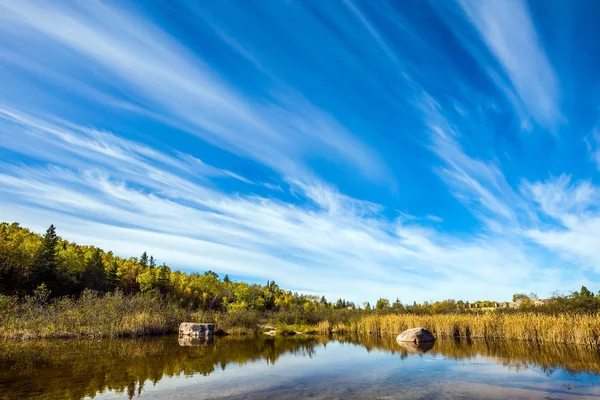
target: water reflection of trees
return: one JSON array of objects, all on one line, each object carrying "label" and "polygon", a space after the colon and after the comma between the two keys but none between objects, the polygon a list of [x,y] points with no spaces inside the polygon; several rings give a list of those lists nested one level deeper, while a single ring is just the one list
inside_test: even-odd
[{"label": "water reflection of trees", "polygon": [[499,340],[493,341],[481,339],[463,340],[446,338],[437,340],[432,348],[408,348],[397,343],[395,337],[355,336],[341,336],[335,338],[341,342],[363,347],[369,351],[382,350],[399,355],[403,359],[411,355],[427,353],[465,362],[475,362],[478,357],[483,357],[502,364],[507,367],[517,369],[534,367],[539,368],[549,375],[558,370],[573,374],[585,373],[589,374],[600,375],[600,349],[588,346],[579,346],[532,342]]},{"label": "water reflection of trees", "polygon": [[[274,365],[285,353],[312,357],[319,347],[327,344],[331,340],[323,337],[260,338],[228,337],[209,341],[197,340],[179,341],[175,336],[149,339],[131,340],[64,341],[0,342],[0,399],[38,398],[43,399],[78,399],[108,390],[126,393],[131,398],[145,390],[143,385],[150,386],[165,377],[200,374],[207,375],[233,364],[243,365],[250,362],[264,362]],[[438,340],[431,348],[397,344],[395,337],[353,336],[343,336],[333,338],[346,345],[365,347],[369,351],[382,351],[397,354],[402,358],[426,353],[466,362],[480,362],[480,356],[513,368],[539,367],[549,374],[558,369],[571,373],[587,373],[600,375],[600,351],[589,347],[542,344],[515,341],[453,340]]]},{"label": "water reflection of trees", "polygon": [[211,343],[188,343],[184,346],[180,346],[175,336],[154,339],[128,340],[4,342],[0,342],[0,399],[38,398],[43,399],[79,399],[108,390],[126,393],[132,398],[143,391],[144,382],[156,383],[166,376],[170,377],[183,374],[189,376],[196,374],[209,375],[217,369],[225,370],[228,365],[235,364],[241,365],[262,360],[269,364],[275,364],[282,355],[291,354],[312,357],[317,347],[326,344],[327,339],[315,337],[303,338],[266,338],[260,339],[232,337],[220,338]]}]

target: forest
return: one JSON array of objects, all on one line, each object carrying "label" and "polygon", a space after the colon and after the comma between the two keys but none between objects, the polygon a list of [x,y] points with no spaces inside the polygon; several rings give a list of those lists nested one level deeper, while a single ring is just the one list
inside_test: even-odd
[{"label": "forest", "polygon": [[[266,324],[276,325],[287,331],[323,332],[360,330],[381,332],[380,325],[385,321],[395,321],[389,326],[400,329],[408,318],[438,315],[474,316],[495,313],[495,317],[515,321],[519,318],[509,314],[531,314],[554,317],[567,315],[579,318],[596,318],[600,307],[600,297],[585,287],[568,294],[555,293],[540,305],[535,294],[514,294],[513,299],[518,307],[504,308],[489,300],[472,302],[450,299],[442,301],[405,304],[398,297],[394,302],[381,297],[374,305],[364,302],[359,306],[344,299],[329,302],[325,297],[297,293],[280,288],[274,281],[268,281],[263,285],[232,281],[228,275],[221,276],[210,270],[200,273],[187,273],[172,269],[164,263],[159,265],[153,255],[145,252],[138,257],[122,258],[96,247],[81,245],[62,239],[52,224],[42,236],[15,223],[0,223],[0,337],[103,336],[121,336],[173,332],[182,320],[215,322],[230,333],[254,333]],[[446,319],[450,325],[457,323],[456,318]]]},{"label": "forest", "polygon": [[300,305],[306,311],[321,308],[357,308],[353,303],[342,299],[332,303],[321,297],[299,294],[281,289],[274,281],[267,281],[265,285],[232,282],[227,274],[222,277],[210,270],[203,273],[187,273],[173,270],[165,264],[158,265],[154,256],[144,252],[141,256],[125,259],[93,246],[85,246],[66,241],[59,237],[54,226],[50,226],[44,235],[36,234],[16,223],[0,223],[0,293],[5,295],[28,296],[42,292],[46,293],[49,299],[66,296],[77,297],[86,289],[99,293],[106,293],[119,291],[126,295],[154,292],[174,301],[182,307],[210,311],[230,311],[252,309],[263,311],[271,311]]}]

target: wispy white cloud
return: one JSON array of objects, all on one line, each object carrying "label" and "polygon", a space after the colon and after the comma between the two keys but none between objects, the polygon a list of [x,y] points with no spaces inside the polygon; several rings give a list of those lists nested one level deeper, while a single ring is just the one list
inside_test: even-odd
[{"label": "wispy white cloud", "polygon": [[562,175],[560,177],[552,179],[544,183],[538,182],[532,184],[525,181],[523,187],[523,191],[527,193],[540,207],[542,212],[566,225],[569,225],[569,215],[582,215],[593,206],[597,206],[600,199],[600,194],[597,188],[588,181],[581,181],[573,183],[570,176]]},{"label": "wispy white cloud", "polygon": [[[69,167],[82,168],[101,163],[117,176],[159,190],[164,182],[169,181],[171,185],[177,185],[181,191],[190,191],[190,184],[171,172],[172,169],[196,178],[203,178],[223,176],[232,176],[231,172],[210,166],[191,156],[176,152],[174,155],[169,155],[144,145],[118,137],[108,132],[103,132],[80,126],[55,118],[49,121],[5,107],[0,107],[0,127],[3,138],[0,146],[40,160],[60,164],[66,163]],[[243,181],[249,180],[234,173],[236,179]]]},{"label": "wispy white cloud", "polygon": [[[565,279],[565,271],[573,272],[571,287],[591,283],[586,277],[585,272],[600,272],[600,259],[595,238],[600,235],[600,189],[589,180],[582,179],[574,180],[567,174],[541,182],[531,182],[522,178],[518,190],[510,185],[496,160],[481,160],[468,155],[461,143],[469,133],[469,124],[464,119],[469,117],[460,112],[454,113],[446,109],[423,89],[415,102],[415,106],[430,134],[429,147],[443,163],[436,171],[458,200],[462,201],[486,225],[478,234],[483,240],[477,240],[471,249],[460,248],[464,256],[473,250],[472,256],[481,264],[481,260],[491,260],[491,265],[495,264],[493,253],[484,255],[490,242],[498,249],[505,245],[504,250],[513,252],[515,265],[529,265],[543,280]],[[596,149],[596,135],[593,131],[586,139],[588,150],[595,161]],[[484,272],[497,273],[493,267],[484,264]],[[477,124],[477,130],[487,129],[484,121]],[[515,270],[508,273],[515,278]]]},{"label": "wispy white cloud", "polygon": [[597,239],[600,234],[600,189],[588,181],[573,182],[569,176],[563,175],[544,182],[524,183],[523,192],[533,201],[537,204],[540,212],[547,222],[531,228],[524,230],[524,234],[537,243],[558,254],[575,265],[594,270],[600,273],[600,256],[597,250]]},{"label": "wispy white cloud", "polygon": [[[536,264],[534,268],[540,276],[551,281],[557,279],[569,270],[575,275],[571,277],[572,287],[590,283],[585,277],[584,271],[600,272],[600,258],[595,240],[600,234],[600,189],[588,180],[574,180],[567,174],[541,182],[521,181],[518,191],[508,183],[497,161],[482,161],[469,156],[460,144],[462,138],[461,129],[465,127],[464,115],[454,115],[443,108],[435,99],[424,92],[415,104],[430,132],[430,147],[443,163],[437,171],[457,199],[463,201],[485,224],[486,229],[480,232],[486,239],[478,242],[472,251],[483,252],[489,239],[496,247],[506,239],[510,244],[505,251],[515,251],[516,264],[526,265],[530,262]],[[595,152],[594,133],[587,140],[591,155]],[[491,254],[475,253],[472,257],[495,257]],[[478,124],[478,129],[485,129],[485,124]],[[494,271],[489,265],[485,270]]]},{"label": "wispy white cloud", "polygon": [[600,132],[596,126],[590,133],[584,137],[584,141],[586,145],[590,158],[596,165],[596,169],[600,171]]},{"label": "wispy white cloud", "polygon": [[[491,227],[496,226],[501,220],[502,226],[515,226],[518,219],[518,213],[522,212],[525,207],[523,202],[508,183],[498,165],[492,161],[483,161],[469,156],[464,150],[459,141],[461,137],[460,126],[453,124],[443,108],[435,99],[426,92],[422,92],[415,104],[422,117],[423,122],[430,133],[430,148],[440,159],[444,163],[435,170],[451,189],[454,195],[463,202]],[[464,118],[460,116],[456,121]]]},{"label": "wispy white cloud", "polygon": [[383,36],[379,33],[377,29],[371,24],[367,18],[361,11],[357,5],[350,0],[344,0],[344,3],[356,17],[368,32],[385,54],[393,63],[397,67],[402,67],[403,63],[400,59],[396,53],[387,43]]},{"label": "wispy white cloud", "polygon": [[433,221],[431,222],[442,223],[443,221],[444,220],[440,217],[435,215],[427,215],[425,218],[428,220]]},{"label": "wispy white cloud", "polygon": [[85,4],[71,3],[44,3],[24,1],[1,3],[5,23],[0,28],[5,37],[19,38],[25,35],[31,40],[41,42],[51,41],[62,49],[84,57],[119,83],[121,91],[134,95],[148,111],[175,125],[213,144],[236,154],[252,158],[284,174],[298,176],[310,172],[303,161],[308,152],[326,159],[346,162],[370,179],[379,179],[387,174],[385,167],[373,151],[356,139],[348,129],[300,95],[288,89],[260,96],[256,95],[251,100],[225,82],[208,65],[150,22],[130,10],[119,9],[115,5],[93,1]]},{"label": "wispy white cloud", "polygon": [[545,52],[543,44],[536,30],[526,3],[522,0],[493,1],[461,0],[460,3],[467,17],[472,23],[508,78],[516,96],[507,90],[502,78],[472,45],[468,46],[476,55],[491,78],[507,95],[511,102],[518,101],[517,109],[524,108],[540,125],[553,130],[563,119],[560,108],[561,97],[559,81]]}]

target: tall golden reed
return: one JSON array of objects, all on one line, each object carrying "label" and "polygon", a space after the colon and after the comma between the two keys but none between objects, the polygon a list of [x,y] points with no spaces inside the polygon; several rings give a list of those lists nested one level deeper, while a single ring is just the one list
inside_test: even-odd
[{"label": "tall golden reed", "polygon": [[494,313],[484,314],[445,314],[424,316],[405,314],[363,316],[346,324],[331,326],[327,323],[321,323],[318,327],[319,333],[332,332],[342,332],[360,334],[395,335],[409,328],[422,327],[431,331],[436,335],[445,337],[452,336],[503,339],[513,339],[542,342],[550,342],[595,345],[600,345],[600,315],[589,315],[569,314],[549,315],[530,313],[508,314]]}]

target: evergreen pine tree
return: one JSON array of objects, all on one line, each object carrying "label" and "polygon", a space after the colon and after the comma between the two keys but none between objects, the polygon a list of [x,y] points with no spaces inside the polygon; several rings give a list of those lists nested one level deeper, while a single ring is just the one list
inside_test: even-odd
[{"label": "evergreen pine tree", "polygon": [[592,298],[594,297],[593,292],[592,292],[584,286],[582,286],[580,291],[579,294],[580,297],[588,299],[588,298]]},{"label": "evergreen pine tree", "polygon": [[85,269],[82,275],[82,283],[85,288],[98,291],[105,291],[107,287],[106,282],[106,275],[104,265],[100,251],[98,249],[94,249],[90,258],[87,260]]},{"label": "evergreen pine tree", "polygon": [[145,268],[146,267],[148,266],[148,262],[149,262],[148,256],[146,252],[144,252],[140,258],[139,262],[141,266]]},{"label": "evergreen pine tree", "polygon": [[111,291],[113,291],[119,286],[118,265],[117,261],[113,260],[110,265],[107,271],[106,277],[107,283],[107,289]]},{"label": "evergreen pine tree", "polygon": [[209,271],[206,271],[204,275],[207,276],[211,276],[217,279],[219,279],[219,277],[217,273],[211,270],[207,270]]},{"label": "evergreen pine tree", "polygon": [[54,225],[51,225],[47,230],[44,236],[41,244],[35,256],[31,267],[29,279],[30,286],[30,290],[33,290],[41,284],[45,284],[49,291],[55,291],[58,287],[57,277],[58,259],[56,247],[59,241]]},{"label": "evergreen pine tree", "polygon": [[159,268],[157,280],[157,285],[161,293],[164,295],[170,292],[170,279],[171,269],[166,265],[164,264]]}]

